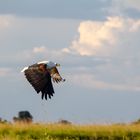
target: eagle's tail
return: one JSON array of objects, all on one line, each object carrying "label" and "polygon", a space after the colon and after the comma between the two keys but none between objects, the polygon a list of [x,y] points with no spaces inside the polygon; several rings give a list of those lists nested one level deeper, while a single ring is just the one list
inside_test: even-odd
[{"label": "eagle's tail", "polygon": [[52,97],[54,93],[54,89],[51,81],[51,79],[49,83],[48,81],[48,83],[42,91],[41,90],[42,96],[42,100],[45,96],[46,101],[47,99],[47,95],[51,100],[51,95]]}]

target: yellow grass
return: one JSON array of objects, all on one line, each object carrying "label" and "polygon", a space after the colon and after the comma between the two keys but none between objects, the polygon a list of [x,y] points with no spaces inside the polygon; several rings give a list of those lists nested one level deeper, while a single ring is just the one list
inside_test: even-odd
[{"label": "yellow grass", "polygon": [[139,124],[127,125],[116,124],[108,125],[74,125],[54,124],[32,124],[19,123],[15,124],[0,124],[0,140],[140,140],[140,126]]}]

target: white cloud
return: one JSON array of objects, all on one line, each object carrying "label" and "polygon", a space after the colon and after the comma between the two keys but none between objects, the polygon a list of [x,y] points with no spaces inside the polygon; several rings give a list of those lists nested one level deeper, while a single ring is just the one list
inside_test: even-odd
[{"label": "white cloud", "polygon": [[[126,90],[139,90],[139,82],[140,78],[136,78],[139,73],[134,70],[140,68],[134,65],[133,65],[133,69],[125,67],[124,69],[122,65],[115,65],[119,62],[112,61],[112,57],[117,59],[121,56],[122,57],[137,58],[136,60],[140,60],[139,42],[140,28],[140,20],[135,20],[130,18],[118,17],[109,17],[104,21],[84,21],[80,23],[78,30],[79,34],[78,38],[74,39],[71,46],[66,48],[60,47],[62,48],[57,47],[62,43],[51,44],[57,36],[61,36],[55,33],[60,32],[53,28],[56,24],[56,20],[52,26],[54,33],[50,38],[51,31],[46,35],[47,30],[44,21],[38,22],[37,20],[33,20],[27,21],[30,19],[21,19],[17,18],[12,32],[9,32],[12,30],[7,31],[4,37],[5,37],[3,41],[3,32],[1,32],[1,40],[3,48],[7,48],[3,45],[6,45],[8,49],[5,54],[1,50],[1,61],[4,61],[3,64],[5,63],[9,64],[9,60],[14,64],[22,69],[22,65],[29,65],[38,61],[46,60],[50,60],[59,62],[65,64],[64,69],[65,67],[66,73],[71,73],[71,81],[80,85],[84,87],[93,88],[103,89]],[[0,76],[6,76],[11,70],[5,69],[0,69]],[[84,75],[83,72],[79,74],[79,70],[75,71],[75,69],[80,67],[86,67]],[[129,60],[128,58],[127,65],[131,65]],[[16,49],[16,45],[18,48],[20,44],[21,49]],[[105,60],[104,61],[100,60],[94,60],[96,58]],[[109,67],[108,62],[110,65],[114,62],[114,65]],[[50,37],[46,42],[46,36]],[[140,61],[132,61],[135,64]],[[11,26],[12,22],[8,22],[11,23],[6,27]],[[38,29],[37,27],[42,27],[42,30]],[[61,35],[63,37],[63,41],[66,35]],[[80,57],[84,55],[91,57]],[[133,72],[136,74],[129,76]],[[36,25],[32,26],[35,21]],[[22,32],[21,36],[18,35]],[[71,53],[72,55],[66,55]],[[72,68],[74,71],[72,74]],[[15,33],[16,29],[18,31]],[[78,54],[74,56],[73,54]],[[133,79],[131,84],[131,79]],[[122,74],[120,73],[125,72]]]},{"label": "white cloud", "polygon": [[128,38],[129,41],[129,35],[131,35],[133,31],[134,32],[140,32],[140,20],[136,20],[128,18],[118,17],[108,17],[106,21],[85,21],[81,22],[79,27],[78,29],[79,33],[79,37],[73,41],[71,46],[69,48],[65,48],[62,50],[66,53],[79,54],[83,56],[84,55],[90,56],[94,55],[101,56],[110,56],[113,51],[118,47],[119,43],[124,41],[124,38],[122,38],[122,35],[127,34],[125,37],[125,41]]},{"label": "white cloud", "polygon": [[12,56],[12,59],[14,59],[20,62],[27,62],[25,63],[29,62],[32,63],[45,60],[59,60],[64,59],[65,53],[66,52],[64,52],[60,49],[61,50],[56,49],[52,49],[47,47],[43,45],[40,46],[31,48],[32,49],[26,49],[21,52],[18,52]]},{"label": "white cloud", "polygon": [[12,24],[14,20],[14,16],[10,15],[0,15],[0,29],[4,29],[10,27]]},{"label": "white cloud", "polygon": [[34,47],[33,49],[33,53],[43,53],[47,51],[47,50],[45,46],[40,46],[42,47]]},{"label": "white cloud", "polygon": [[39,55],[46,56],[51,57],[49,56],[56,57],[60,57],[64,55],[65,49],[63,52],[60,48],[59,50],[57,49],[52,49],[45,46],[41,46],[37,47],[34,47],[31,51],[32,55]]}]

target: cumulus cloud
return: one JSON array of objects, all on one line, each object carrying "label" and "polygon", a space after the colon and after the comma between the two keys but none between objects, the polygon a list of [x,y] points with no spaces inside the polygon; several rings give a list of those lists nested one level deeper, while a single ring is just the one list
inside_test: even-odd
[{"label": "cumulus cloud", "polygon": [[[109,17],[104,21],[85,21],[81,22],[78,29],[79,35],[77,38],[73,40],[71,46],[63,49],[63,53],[64,52],[68,54],[73,54],[82,58],[88,58],[91,63],[86,67],[90,68],[84,72],[80,71],[72,74],[72,82],[80,86],[89,88],[98,89],[107,89],[125,91],[140,91],[140,83],[139,85],[140,77],[137,75],[140,75],[139,68],[140,70],[140,51],[139,47],[140,25],[140,19],[136,19],[123,17]],[[102,58],[105,60],[110,60],[105,62],[95,65],[90,60],[93,58]],[[94,67],[90,66],[94,65]],[[85,65],[85,63],[82,64]]]},{"label": "cumulus cloud", "polygon": [[129,37],[126,37],[132,34],[132,32],[140,32],[140,20],[136,20],[128,18],[118,17],[108,17],[107,20],[103,21],[85,21],[81,22],[78,29],[79,35],[79,37],[73,41],[71,46],[69,48],[65,48],[62,50],[66,53],[78,54],[83,56],[84,55],[91,56],[95,55],[100,56],[110,56],[110,55],[114,50],[115,47],[117,47],[119,42],[123,42],[123,38],[121,38],[123,34],[128,34],[125,37],[126,40]]}]

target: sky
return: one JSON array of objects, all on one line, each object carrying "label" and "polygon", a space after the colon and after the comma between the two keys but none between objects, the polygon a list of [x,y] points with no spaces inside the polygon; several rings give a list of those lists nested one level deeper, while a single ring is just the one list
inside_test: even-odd
[{"label": "sky", "polygon": [[[17,116],[19,111],[28,110],[33,116],[35,122],[57,122],[58,120],[65,119],[75,123],[85,124],[88,123],[108,123],[131,122],[140,118],[140,113],[139,109],[140,103],[139,101],[140,97],[140,46],[139,38],[140,34],[140,0],[134,0],[72,0],[68,1],[64,0],[26,0],[22,1],[16,0],[5,0],[0,2],[0,81],[1,85],[0,100],[0,117],[7,120],[11,121],[14,116]],[[20,72],[23,67],[28,66],[42,60],[50,60],[61,64],[59,71],[66,82],[58,84],[54,83],[55,95],[51,100],[41,100],[41,96],[37,94],[25,78],[24,74]]]}]

